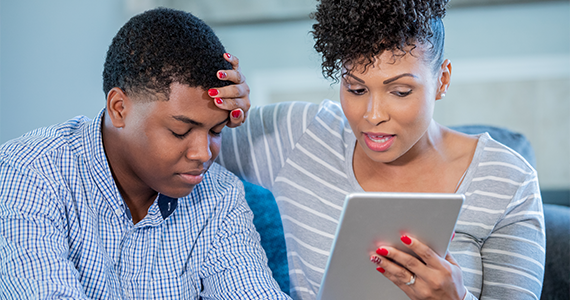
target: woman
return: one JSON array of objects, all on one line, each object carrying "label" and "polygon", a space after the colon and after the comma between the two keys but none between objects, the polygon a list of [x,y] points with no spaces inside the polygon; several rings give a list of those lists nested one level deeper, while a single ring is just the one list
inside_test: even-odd
[{"label": "woman", "polygon": [[[536,171],[517,153],[490,138],[488,133],[470,137],[437,124],[432,118],[435,102],[445,96],[450,83],[452,67],[450,61],[443,59],[444,30],[442,21],[447,1],[379,0],[330,1],[322,0],[315,13],[316,23],[313,28],[317,51],[323,55],[323,74],[341,82],[340,105],[325,99],[320,105],[298,102],[284,103],[251,109],[244,126],[224,132],[219,162],[242,178],[270,189],[274,194],[281,213],[287,246],[292,298],[297,299],[313,299],[318,291],[346,194],[365,191],[462,193],[467,197],[456,227],[456,233],[446,257],[438,257],[426,246],[412,237],[402,237],[402,242],[423,258],[426,264],[394,248],[381,246],[370,259],[380,273],[392,281],[412,299],[539,299],[544,269],[544,249],[545,239],[541,201]],[[238,107],[225,104],[230,110]]]}]

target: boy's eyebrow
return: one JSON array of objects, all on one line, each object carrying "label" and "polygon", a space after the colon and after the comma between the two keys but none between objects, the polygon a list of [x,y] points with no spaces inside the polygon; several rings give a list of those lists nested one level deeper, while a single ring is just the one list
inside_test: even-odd
[{"label": "boy's eyebrow", "polygon": [[415,78],[417,78],[418,77],[413,74],[409,73],[404,73],[391,78],[384,81],[383,80],[383,84],[387,84],[397,80],[403,77],[407,76]]},{"label": "boy's eyebrow", "polygon": [[[185,116],[181,115],[175,115],[171,117],[173,118],[184,123],[195,125],[198,126],[203,126],[203,123],[195,121]],[[213,126],[215,127],[228,122],[229,120],[229,115],[226,119],[220,122]]]},{"label": "boy's eyebrow", "polygon": [[171,117],[177,120],[185,123],[194,125],[198,126],[202,126],[203,124],[199,122],[193,120],[185,116],[181,115],[175,115]]}]

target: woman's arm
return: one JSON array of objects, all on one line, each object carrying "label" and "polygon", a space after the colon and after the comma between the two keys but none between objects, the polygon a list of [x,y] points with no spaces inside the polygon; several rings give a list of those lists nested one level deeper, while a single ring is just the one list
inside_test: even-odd
[{"label": "woman's arm", "polygon": [[544,272],[545,254],[545,237],[544,218],[540,193],[535,172],[519,190],[509,205],[505,214],[496,225],[481,247],[481,252],[483,276],[483,285],[480,299],[495,298],[500,294],[502,299],[540,299]]},{"label": "woman's arm", "polygon": [[227,128],[223,130],[222,139],[222,148],[217,161],[222,165],[243,179],[262,186],[270,190],[280,170],[287,163],[287,159],[297,142],[302,136],[317,112],[319,105],[302,102],[285,102],[252,108],[245,123],[240,127],[231,129]]}]

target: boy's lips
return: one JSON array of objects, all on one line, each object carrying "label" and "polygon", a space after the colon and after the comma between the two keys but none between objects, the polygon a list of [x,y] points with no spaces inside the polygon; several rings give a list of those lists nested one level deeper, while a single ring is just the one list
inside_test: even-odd
[{"label": "boy's lips", "polygon": [[183,173],[178,174],[184,182],[188,184],[195,185],[199,184],[203,179],[203,176],[206,170],[196,170],[187,172]]}]

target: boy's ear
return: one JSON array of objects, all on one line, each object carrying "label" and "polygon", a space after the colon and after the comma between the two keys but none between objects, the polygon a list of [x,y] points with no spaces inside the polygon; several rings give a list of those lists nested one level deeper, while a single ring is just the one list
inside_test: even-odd
[{"label": "boy's ear", "polygon": [[121,128],[125,126],[126,109],[126,105],[130,100],[123,90],[117,87],[113,87],[109,92],[107,96],[107,104],[106,108],[109,116],[114,127]]},{"label": "boy's ear", "polygon": [[442,99],[446,94],[448,90],[450,83],[452,68],[451,62],[447,59],[442,63],[442,64],[440,69],[438,83],[439,88],[438,89],[436,96],[436,100]]}]

